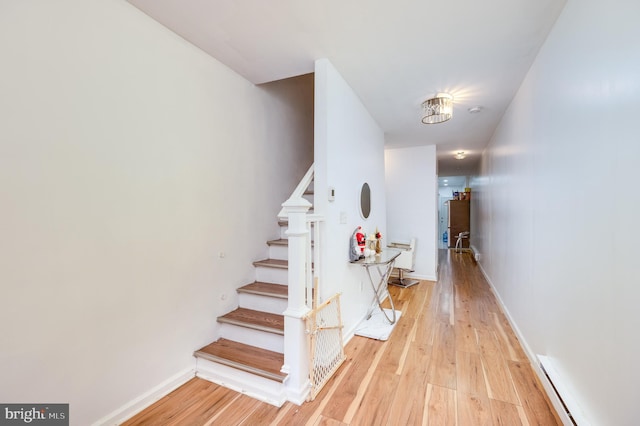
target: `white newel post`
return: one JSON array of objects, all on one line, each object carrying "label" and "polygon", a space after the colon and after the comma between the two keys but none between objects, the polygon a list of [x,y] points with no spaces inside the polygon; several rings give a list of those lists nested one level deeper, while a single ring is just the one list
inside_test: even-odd
[{"label": "white newel post", "polygon": [[309,360],[307,339],[303,317],[309,310],[305,302],[305,278],[306,248],[309,243],[309,237],[306,222],[306,214],[311,206],[310,202],[300,197],[292,198],[281,204],[288,217],[288,229],[286,233],[288,237],[288,306],[284,314],[284,364],[282,371],[289,375],[285,383],[288,400],[301,405],[305,400],[309,389]]}]

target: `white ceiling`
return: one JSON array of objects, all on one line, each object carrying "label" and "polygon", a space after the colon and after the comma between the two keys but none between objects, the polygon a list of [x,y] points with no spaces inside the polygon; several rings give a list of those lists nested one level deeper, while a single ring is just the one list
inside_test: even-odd
[{"label": "white ceiling", "polygon": [[[514,95],[564,4],[565,0],[355,0],[127,0],[132,4],[256,84],[263,83],[313,72],[315,59],[328,58],[358,95],[385,133],[387,147],[403,147],[436,144],[438,154],[440,176],[471,174],[502,115]],[[454,116],[450,121],[432,126],[420,123],[421,102],[439,91],[454,95]],[[461,149],[469,154],[465,160],[453,160],[453,154]],[[482,105],[482,113],[470,114],[466,109]]]}]

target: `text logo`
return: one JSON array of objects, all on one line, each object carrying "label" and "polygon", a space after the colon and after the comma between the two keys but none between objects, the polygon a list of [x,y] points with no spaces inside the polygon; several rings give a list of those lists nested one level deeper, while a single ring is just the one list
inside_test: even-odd
[{"label": "text logo", "polygon": [[69,426],[69,404],[36,404],[26,403],[24,404],[0,404],[0,426],[30,425],[41,426]]}]

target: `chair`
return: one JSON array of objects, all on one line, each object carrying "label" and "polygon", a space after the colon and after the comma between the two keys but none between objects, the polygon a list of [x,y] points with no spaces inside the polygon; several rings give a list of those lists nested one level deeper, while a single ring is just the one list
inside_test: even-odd
[{"label": "chair", "polygon": [[388,245],[389,248],[400,250],[401,254],[395,259],[394,268],[398,268],[398,278],[393,277],[389,279],[388,283],[394,285],[401,287],[406,288],[419,283],[419,280],[404,278],[404,272],[414,272],[415,256],[415,238],[410,240],[410,244],[393,242]]},{"label": "chair", "polygon": [[470,233],[467,231],[463,231],[465,232],[460,232],[457,236],[457,238],[455,248],[455,252],[458,253],[462,251],[462,240],[465,238],[469,238]]}]

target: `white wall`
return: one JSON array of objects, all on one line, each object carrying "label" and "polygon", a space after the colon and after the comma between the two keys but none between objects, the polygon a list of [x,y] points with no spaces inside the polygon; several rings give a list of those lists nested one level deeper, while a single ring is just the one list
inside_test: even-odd
[{"label": "white wall", "polygon": [[[386,236],[386,216],[384,162],[384,135],[354,92],[327,59],[316,61],[315,72],[315,179],[314,184],[316,212],[324,215],[326,220],[322,230],[323,244],[321,254],[325,267],[321,272],[324,276],[324,286],[320,296],[326,298],[337,292],[342,292],[341,303],[345,334],[347,338],[365,314],[373,299],[373,294],[363,267],[349,263],[349,240],[354,229],[360,224],[368,234],[375,232],[376,227]],[[359,201],[361,187],[366,182],[370,184],[372,205],[370,217],[365,220],[360,216]],[[328,202],[328,187],[335,188],[335,201]],[[343,215],[344,223],[340,222]]]},{"label": "white wall", "polygon": [[[312,107],[312,81],[298,82],[282,92],[254,86],[121,0],[92,1],[64,0],[53,2],[13,0],[0,5],[0,49],[2,56],[0,111],[0,279],[3,303],[0,312],[0,402],[69,402],[73,425],[89,424],[169,378],[194,367],[192,352],[216,337],[216,317],[234,306],[234,289],[254,279],[251,262],[266,254],[265,239],[277,237],[276,213],[312,160]],[[267,215],[267,222],[253,220],[257,213]],[[278,159],[284,151],[291,153],[284,163]],[[298,111],[296,124],[290,121],[292,111]]]},{"label": "white wall", "polygon": [[481,236],[474,241],[484,258],[482,265],[532,351],[549,357],[586,422],[596,425],[632,425],[638,422],[637,397],[640,393],[640,370],[636,366],[640,351],[638,303],[640,296],[637,267],[638,220],[640,205],[635,189],[640,148],[638,144],[640,105],[640,50],[637,46],[640,35],[640,2],[625,1],[569,0],[495,134],[483,157],[481,177],[473,182],[476,218]]},{"label": "white wall", "polygon": [[[266,186],[265,190],[251,195],[258,206],[268,206],[266,211],[260,207],[251,220],[259,229],[270,230],[268,235],[272,238],[279,237],[281,231],[275,216],[281,209],[281,205],[290,195],[313,162],[314,132],[314,73],[258,85],[261,92],[259,118],[255,124],[260,135],[249,152],[243,152],[249,161],[248,168],[256,171],[249,174],[255,185]],[[258,243],[263,250],[262,258],[268,257],[268,246],[260,239]],[[260,214],[263,210],[268,214]]]},{"label": "white wall", "polygon": [[422,279],[437,280],[437,251],[438,231],[437,226],[438,200],[436,147],[432,145],[417,147],[393,149],[386,149],[385,154],[386,185],[388,234],[387,242],[400,241],[408,241],[412,238],[416,238],[416,251],[415,272],[408,275]]},{"label": "white wall", "polygon": [[445,187],[439,187],[438,190],[438,195],[443,198],[453,198],[453,192],[464,192],[465,187],[463,186],[449,186]]}]

